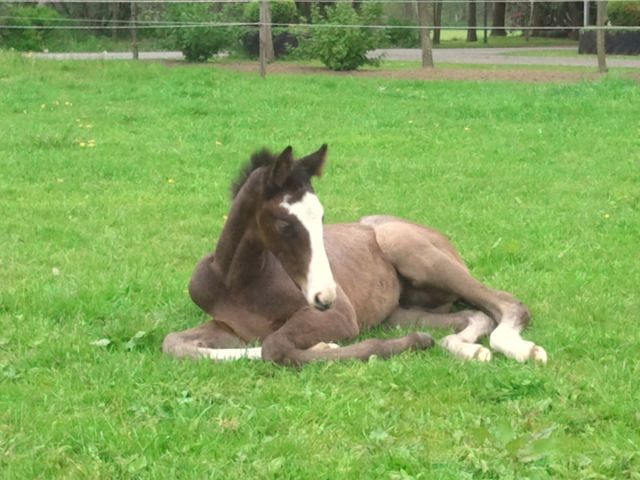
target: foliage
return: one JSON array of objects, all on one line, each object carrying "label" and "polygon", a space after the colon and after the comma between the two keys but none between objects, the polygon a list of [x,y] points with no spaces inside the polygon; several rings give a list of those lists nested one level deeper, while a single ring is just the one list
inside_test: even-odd
[{"label": "foliage", "polygon": [[[181,50],[188,62],[204,62],[229,45],[233,37],[228,27],[208,27],[204,26],[183,28],[177,27],[170,29],[170,38],[176,48]],[[166,15],[170,21],[191,23],[196,22],[217,22],[221,21],[220,15],[213,13],[209,5],[202,3],[197,4],[173,4],[168,6]]]},{"label": "foliage", "polygon": [[[292,0],[275,0],[270,2],[271,14],[272,23],[281,24],[290,24],[299,22],[299,17],[295,2]],[[244,22],[257,23],[260,19],[260,1],[256,0],[245,5],[243,16]]]},{"label": "foliage", "polygon": [[609,2],[608,7],[608,18],[614,26],[640,26],[640,1],[617,1],[615,2]]},{"label": "foliage", "polygon": [[[418,48],[420,45],[419,30],[415,28],[388,28],[384,31],[386,32],[388,45],[392,47],[405,48]],[[415,27],[417,23],[391,18],[388,22],[389,27]]]},{"label": "foliage", "polygon": [[[206,68],[171,68],[152,62],[53,62],[0,53],[0,477],[11,479],[52,478],[513,479],[635,479],[640,468],[640,388],[638,374],[640,268],[637,261],[640,226],[640,138],[637,134],[640,89],[635,81],[618,78],[562,84],[467,81],[414,81],[322,75],[274,75],[261,82],[256,75]],[[275,150],[292,143],[300,156],[327,141],[331,152],[324,177],[315,183],[328,223],[352,221],[371,213],[390,213],[439,228],[454,240],[473,273],[493,288],[512,290],[532,308],[533,322],[523,335],[550,351],[549,365],[518,364],[497,354],[490,364],[463,363],[439,348],[372,362],[319,363],[292,370],[258,362],[216,363],[167,359],[159,349],[165,333],[192,327],[208,319],[191,302],[186,288],[195,264],[219,236],[229,204],[228,186],[252,151],[266,144]],[[399,332],[379,330],[362,337],[397,336]]]},{"label": "foliage", "polygon": [[[49,30],[42,28],[0,28],[0,45],[22,51],[40,51],[46,49],[49,43],[56,42],[66,34],[61,30]],[[14,27],[18,26],[23,27],[44,27],[65,24],[59,21],[63,18],[55,9],[42,5],[30,6],[20,5],[17,5],[1,10],[8,18],[0,21]]]},{"label": "foliage", "polygon": [[[308,37],[304,39],[301,47],[307,56],[314,58],[319,58],[330,70],[354,70],[365,64],[375,62],[367,58],[366,53],[380,45],[384,38],[384,33],[373,29],[365,28],[320,27],[312,30]],[[349,2],[339,1],[333,6],[326,5],[323,10],[315,4],[312,8],[312,23],[319,25],[364,25],[377,23],[381,10],[379,4],[365,4],[361,6],[361,13],[354,9]]]}]

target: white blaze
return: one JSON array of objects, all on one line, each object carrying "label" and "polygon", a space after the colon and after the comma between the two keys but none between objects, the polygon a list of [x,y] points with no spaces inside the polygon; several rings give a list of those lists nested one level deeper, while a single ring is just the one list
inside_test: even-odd
[{"label": "white blaze", "polygon": [[314,305],[316,296],[323,304],[332,304],[336,297],[336,285],[331,271],[324,244],[323,235],[323,208],[317,196],[308,191],[298,202],[288,204],[286,196],[281,204],[290,214],[296,217],[307,231],[310,239],[310,260],[305,285],[300,285],[309,305]]}]

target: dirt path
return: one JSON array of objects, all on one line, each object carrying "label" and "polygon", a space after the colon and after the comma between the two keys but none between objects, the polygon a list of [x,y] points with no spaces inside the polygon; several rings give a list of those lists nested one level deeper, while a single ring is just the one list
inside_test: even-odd
[{"label": "dirt path", "polygon": [[[483,81],[513,81],[529,83],[565,82],[577,82],[585,80],[596,80],[602,77],[595,70],[590,72],[542,70],[516,68],[512,69],[504,68],[499,69],[483,68],[436,68],[432,70],[418,69],[389,69],[381,68],[343,72],[331,71],[323,67],[313,67],[287,63],[276,63],[268,66],[268,75],[291,74],[308,74],[342,76],[347,76],[361,78],[381,78],[415,80],[460,80]],[[237,71],[259,73],[259,63],[246,61],[244,62],[222,63],[217,66]],[[637,75],[629,74],[640,81],[640,71]]]}]

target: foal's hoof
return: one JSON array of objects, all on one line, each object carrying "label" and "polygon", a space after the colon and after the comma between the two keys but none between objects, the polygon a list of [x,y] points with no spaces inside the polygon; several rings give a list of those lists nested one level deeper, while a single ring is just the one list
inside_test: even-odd
[{"label": "foal's hoof", "polygon": [[413,348],[418,349],[427,349],[433,347],[435,343],[433,339],[430,334],[419,332],[414,332],[409,335],[410,339],[413,344]]},{"label": "foal's hoof", "polygon": [[320,342],[310,348],[309,350],[314,351],[319,351],[333,349],[339,348],[339,345],[335,343],[330,343]]},{"label": "foal's hoof", "polygon": [[536,345],[531,349],[530,358],[531,360],[544,364],[546,364],[548,360],[548,356],[546,350],[540,346]]},{"label": "foal's hoof", "polygon": [[491,360],[492,356],[491,351],[488,349],[482,346],[480,346],[475,353],[473,357],[473,359],[479,362],[488,362]]}]

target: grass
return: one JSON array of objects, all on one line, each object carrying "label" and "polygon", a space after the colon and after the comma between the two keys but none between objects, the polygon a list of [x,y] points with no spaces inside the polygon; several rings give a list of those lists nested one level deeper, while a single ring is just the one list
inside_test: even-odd
[{"label": "grass", "polygon": [[[639,308],[640,162],[640,90],[637,83],[612,76],[595,83],[535,85],[503,83],[397,81],[323,76],[275,76],[265,79],[206,66],[169,68],[157,63],[113,62],[47,62],[0,54],[0,226],[0,476],[6,478],[524,478],[636,478],[640,467]],[[228,207],[228,185],[251,151],[263,145],[306,152],[328,141],[331,158],[324,178],[315,183],[329,222],[350,221],[374,211],[395,214],[437,227],[452,237],[475,275],[493,287],[511,290],[531,307],[535,320],[525,336],[546,347],[551,357],[547,367],[515,363],[497,355],[490,364],[462,363],[439,349],[369,363],[313,364],[298,371],[250,361],[221,364],[171,360],[158,351],[165,333],[198,324],[207,318],[190,303],[185,289],[195,261],[213,247]]]}]

